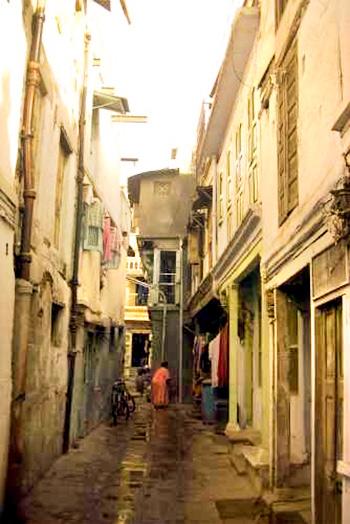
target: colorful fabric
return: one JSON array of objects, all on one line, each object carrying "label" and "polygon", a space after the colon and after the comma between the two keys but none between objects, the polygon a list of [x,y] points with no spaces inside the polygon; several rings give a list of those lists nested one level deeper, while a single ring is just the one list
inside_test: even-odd
[{"label": "colorful fabric", "polygon": [[229,384],[229,326],[227,322],[226,324],[220,333],[219,357],[218,368],[218,387],[224,387]]},{"label": "colorful fabric", "polygon": [[170,378],[170,374],[168,368],[161,367],[154,373],[151,384],[152,394],[152,404],[156,407],[167,406],[169,403],[169,397],[168,386],[167,382]]}]

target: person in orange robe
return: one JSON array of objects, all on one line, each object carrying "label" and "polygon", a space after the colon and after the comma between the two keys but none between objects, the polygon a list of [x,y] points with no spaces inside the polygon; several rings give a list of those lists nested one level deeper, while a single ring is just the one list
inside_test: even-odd
[{"label": "person in orange robe", "polygon": [[156,409],[168,406],[169,402],[169,397],[168,384],[170,380],[170,374],[168,368],[168,362],[161,362],[161,367],[157,369],[153,376],[151,384],[152,390],[152,404]]}]

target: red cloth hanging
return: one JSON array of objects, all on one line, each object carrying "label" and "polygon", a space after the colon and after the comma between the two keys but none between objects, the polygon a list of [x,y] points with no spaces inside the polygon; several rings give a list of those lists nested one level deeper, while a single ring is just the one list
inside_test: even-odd
[{"label": "red cloth hanging", "polygon": [[224,328],[220,332],[220,346],[219,351],[218,374],[218,387],[226,387],[229,383],[229,325],[227,322]]}]

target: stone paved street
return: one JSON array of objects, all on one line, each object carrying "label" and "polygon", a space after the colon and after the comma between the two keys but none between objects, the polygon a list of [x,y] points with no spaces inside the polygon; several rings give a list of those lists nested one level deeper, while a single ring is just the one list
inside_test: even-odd
[{"label": "stone paved street", "polygon": [[188,409],[172,406],[168,410],[154,411],[150,405],[140,403],[133,417],[128,423],[122,422],[115,428],[103,423],[80,443],[79,448],[60,458],[21,505],[22,522],[30,524],[57,524],[66,523],[111,524],[132,523],[136,524],[225,523],[247,524],[255,522],[230,509],[233,499],[248,499],[254,495],[246,477],[238,476],[230,464],[225,437],[214,433],[214,429],[189,416]]}]

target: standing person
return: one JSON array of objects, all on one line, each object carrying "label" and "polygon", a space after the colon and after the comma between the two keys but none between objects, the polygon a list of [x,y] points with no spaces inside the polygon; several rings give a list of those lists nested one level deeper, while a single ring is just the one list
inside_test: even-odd
[{"label": "standing person", "polygon": [[161,367],[157,369],[153,376],[151,384],[152,388],[152,404],[156,409],[168,406],[169,402],[169,395],[168,386],[170,379],[170,374],[168,368],[168,361],[161,362]]}]

